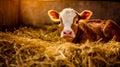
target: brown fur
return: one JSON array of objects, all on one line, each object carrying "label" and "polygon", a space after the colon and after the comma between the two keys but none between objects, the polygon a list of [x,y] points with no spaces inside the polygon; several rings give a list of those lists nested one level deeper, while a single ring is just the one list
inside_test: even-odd
[{"label": "brown fur", "polygon": [[120,26],[113,21],[111,20],[90,20],[83,22],[79,22],[78,30],[76,36],[73,41],[75,43],[83,43],[87,41],[88,40],[92,42],[97,41],[103,42],[107,42],[113,38],[113,36],[116,41],[120,41]]}]

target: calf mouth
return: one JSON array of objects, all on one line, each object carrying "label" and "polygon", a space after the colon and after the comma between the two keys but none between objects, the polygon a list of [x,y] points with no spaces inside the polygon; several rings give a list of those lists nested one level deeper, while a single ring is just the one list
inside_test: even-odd
[{"label": "calf mouth", "polygon": [[65,36],[62,38],[74,38],[71,36]]},{"label": "calf mouth", "polygon": [[62,40],[68,42],[72,42],[74,38],[72,37],[63,37]]}]

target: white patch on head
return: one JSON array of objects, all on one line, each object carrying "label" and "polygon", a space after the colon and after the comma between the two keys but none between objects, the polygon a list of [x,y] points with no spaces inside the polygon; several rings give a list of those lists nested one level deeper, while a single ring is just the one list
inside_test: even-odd
[{"label": "white patch on head", "polygon": [[76,14],[74,9],[68,8],[67,8],[65,9],[60,12],[60,16],[62,20],[64,27],[64,28],[61,34],[61,37],[63,37],[63,31],[70,30],[71,30],[73,34],[73,38],[75,35],[71,27],[74,19],[77,14]]},{"label": "white patch on head", "polygon": [[70,8],[68,8],[64,9],[64,10],[60,12],[60,16],[62,19],[64,26],[71,26],[73,22],[73,20],[76,15],[75,10],[74,10]]}]

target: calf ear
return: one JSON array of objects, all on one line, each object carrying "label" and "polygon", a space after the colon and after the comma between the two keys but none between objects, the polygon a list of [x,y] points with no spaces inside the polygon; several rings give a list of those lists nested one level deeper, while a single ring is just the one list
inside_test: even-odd
[{"label": "calf ear", "polygon": [[49,10],[48,13],[49,17],[54,21],[56,22],[60,21],[59,17],[59,13],[57,11],[53,10]]},{"label": "calf ear", "polygon": [[92,15],[92,11],[88,10],[85,10],[81,12],[80,15],[82,19],[89,19]]}]

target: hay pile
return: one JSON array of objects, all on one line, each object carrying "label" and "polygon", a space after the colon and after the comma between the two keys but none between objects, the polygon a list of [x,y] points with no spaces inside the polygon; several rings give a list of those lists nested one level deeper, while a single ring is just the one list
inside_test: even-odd
[{"label": "hay pile", "polygon": [[86,43],[82,44],[75,44],[67,42],[61,41],[61,38],[60,40],[59,35],[56,26],[52,25],[53,26],[44,26],[43,28],[39,28],[25,27],[21,27],[13,32],[0,32],[0,67],[119,67],[120,63],[120,44],[119,42],[115,42],[114,40],[107,43],[91,42],[87,41]]}]

